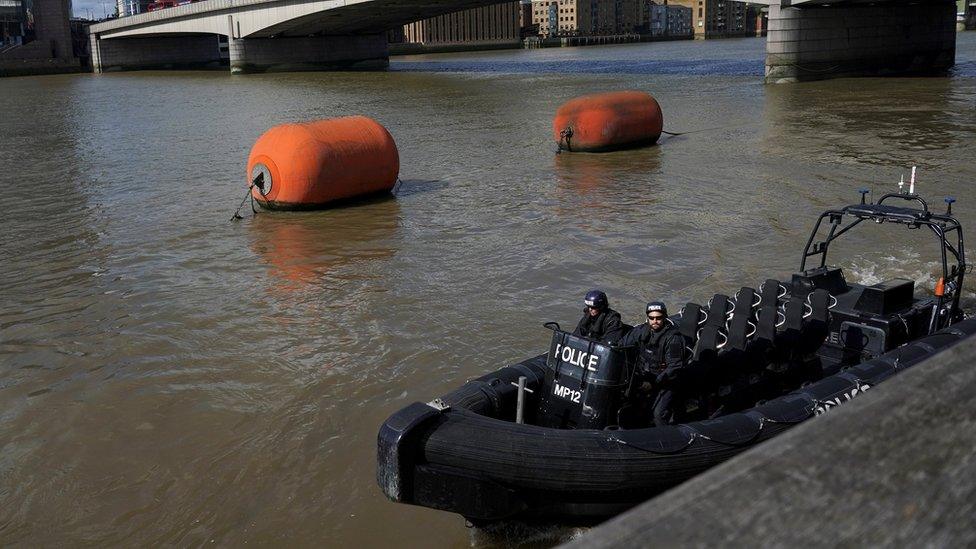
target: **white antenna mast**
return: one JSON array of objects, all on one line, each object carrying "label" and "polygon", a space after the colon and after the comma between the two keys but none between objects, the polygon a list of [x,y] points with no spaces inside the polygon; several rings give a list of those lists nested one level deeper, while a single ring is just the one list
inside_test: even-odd
[{"label": "white antenna mast", "polygon": [[910,181],[909,194],[915,194],[915,188],[916,170],[916,166],[913,165],[912,168]]}]

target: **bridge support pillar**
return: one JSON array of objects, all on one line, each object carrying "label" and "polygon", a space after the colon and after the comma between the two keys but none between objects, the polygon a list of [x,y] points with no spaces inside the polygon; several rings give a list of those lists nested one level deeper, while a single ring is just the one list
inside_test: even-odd
[{"label": "bridge support pillar", "polygon": [[384,69],[389,66],[386,34],[372,34],[368,35],[255,38],[232,39],[229,44],[231,73],[246,73],[276,71],[307,71],[373,69]]},{"label": "bridge support pillar", "polygon": [[215,68],[221,66],[217,35],[179,36],[159,36],[140,38],[124,38],[102,39],[96,34],[92,34],[89,38],[94,73],[121,70],[170,69]]},{"label": "bridge support pillar", "polygon": [[887,75],[941,75],[954,65],[956,4],[950,0],[938,2],[923,2],[916,4],[871,5],[853,4],[803,7],[803,8],[770,5],[765,76],[766,83],[794,82],[852,76]]}]

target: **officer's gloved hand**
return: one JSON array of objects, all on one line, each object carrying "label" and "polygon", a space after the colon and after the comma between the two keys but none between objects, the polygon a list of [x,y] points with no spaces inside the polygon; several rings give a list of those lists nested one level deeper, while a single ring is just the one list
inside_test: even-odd
[{"label": "officer's gloved hand", "polygon": [[662,387],[669,385],[669,379],[665,372],[662,372],[656,375],[655,384]]}]

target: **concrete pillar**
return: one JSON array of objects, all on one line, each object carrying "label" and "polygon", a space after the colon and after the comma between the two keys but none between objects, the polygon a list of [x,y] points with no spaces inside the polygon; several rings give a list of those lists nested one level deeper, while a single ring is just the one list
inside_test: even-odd
[{"label": "concrete pillar", "polygon": [[876,5],[834,5],[797,8],[793,7],[770,6],[765,79],[767,83],[793,82],[850,76],[883,75],[943,75],[955,62],[955,2],[946,0],[916,4]]},{"label": "concrete pillar", "polygon": [[71,16],[68,0],[36,0],[33,4],[34,27],[37,41],[44,41],[50,58],[55,59],[74,60],[69,20]]},{"label": "concrete pillar", "polygon": [[220,67],[220,58],[217,35],[175,36],[159,36],[140,38],[120,38],[102,39],[97,33],[90,36],[93,71],[100,72],[123,70],[215,68]]},{"label": "concrete pillar", "polygon": [[229,45],[231,73],[246,73],[276,71],[303,71],[369,69],[383,69],[388,67],[388,47],[385,33],[367,35],[258,38],[231,39]]}]

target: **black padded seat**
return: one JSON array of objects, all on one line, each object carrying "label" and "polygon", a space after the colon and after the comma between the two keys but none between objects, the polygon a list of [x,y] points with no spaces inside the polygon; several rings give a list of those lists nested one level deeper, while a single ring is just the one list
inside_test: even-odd
[{"label": "black padded seat", "polygon": [[703,313],[701,306],[693,302],[689,302],[682,308],[679,320],[677,326],[679,332],[685,340],[688,346],[693,346],[697,338],[697,334],[700,326]]},{"label": "black padded seat", "polygon": [[789,301],[785,304],[785,314],[786,316],[785,331],[799,333],[803,327],[803,315],[805,311],[805,302],[803,298],[796,296],[792,296]]},{"label": "black padded seat", "polygon": [[682,336],[692,340],[696,339],[701,320],[704,315],[701,306],[696,303],[690,302],[682,307],[677,327]]},{"label": "black padded seat", "polygon": [[760,297],[761,295],[760,307],[768,307],[766,306],[778,307],[778,303],[781,284],[779,280],[773,279],[766,279],[760,286]]},{"label": "black padded seat", "polygon": [[695,362],[702,362],[709,361],[715,358],[718,349],[719,331],[715,326],[707,325],[700,330],[699,335],[694,348],[692,359]]},{"label": "black padded seat", "polygon": [[814,322],[828,323],[829,318],[829,308],[830,304],[833,300],[828,292],[822,289],[816,289],[808,295],[808,300],[812,310],[808,320]]},{"label": "black padded seat", "polygon": [[807,296],[811,308],[809,316],[804,321],[800,341],[802,351],[808,353],[815,352],[823,343],[829,333],[829,305],[832,300],[830,295],[825,289],[816,289]]},{"label": "black padded seat", "polygon": [[735,313],[744,308],[749,311],[750,311],[759,305],[756,298],[757,296],[756,290],[750,287],[741,287],[735,296]]},{"label": "black padded seat", "polygon": [[747,337],[750,327],[751,313],[751,309],[743,306],[737,306],[734,311],[729,327],[727,335],[728,339],[728,344],[723,350],[727,351],[732,350],[745,351],[747,343]]},{"label": "black padded seat", "polygon": [[729,323],[728,334],[729,341],[726,349],[744,351],[748,343],[749,332],[753,318],[753,309],[756,299],[756,293],[754,289],[747,287],[742,287],[736,294],[732,319]]},{"label": "black padded seat", "polygon": [[778,321],[778,310],[775,306],[767,305],[762,305],[757,312],[757,331],[753,339],[772,343],[776,340],[776,324]]},{"label": "black padded seat", "polygon": [[732,304],[727,296],[723,294],[715,294],[709,302],[708,315],[705,326],[709,326],[714,327],[721,331],[725,330],[728,312],[732,308]]}]

